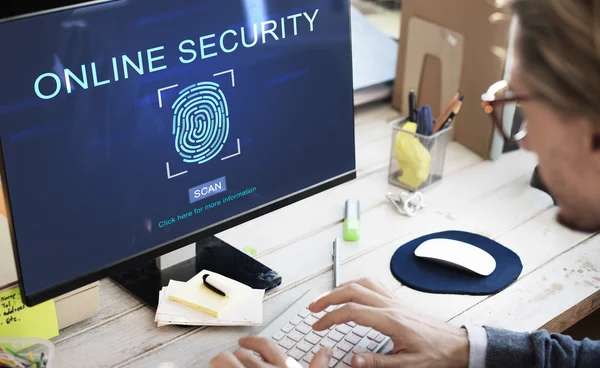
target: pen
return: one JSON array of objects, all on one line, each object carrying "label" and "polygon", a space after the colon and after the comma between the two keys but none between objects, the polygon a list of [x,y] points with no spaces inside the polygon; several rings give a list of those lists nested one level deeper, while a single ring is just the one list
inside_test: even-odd
[{"label": "pen", "polygon": [[409,121],[414,122],[416,122],[417,119],[416,114],[416,97],[414,92],[415,91],[411,89],[409,93]]},{"label": "pen", "polygon": [[340,253],[339,246],[339,238],[336,237],[333,243],[332,255],[333,261],[333,289],[337,288],[340,284],[339,279],[339,265],[340,260],[339,253]]}]

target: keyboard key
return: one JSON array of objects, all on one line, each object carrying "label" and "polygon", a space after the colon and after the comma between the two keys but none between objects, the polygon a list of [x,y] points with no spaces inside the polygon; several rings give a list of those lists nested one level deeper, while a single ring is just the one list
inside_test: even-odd
[{"label": "keyboard key", "polygon": [[338,325],[336,328],[336,330],[345,335],[349,333],[352,329],[352,328],[344,324],[342,325]]},{"label": "keyboard key", "polygon": [[324,315],[325,317],[326,313],[325,311],[322,311],[318,313],[314,313],[311,315],[318,319],[321,319]]},{"label": "keyboard key", "polygon": [[288,350],[292,348],[295,344],[295,342],[286,337],[287,338],[283,338],[280,342],[279,340],[279,345],[280,345]]},{"label": "keyboard key", "polygon": [[317,335],[315,333],[311,333],[304,338],[309,342],[314,345],[318,343],[319,342],[321,338]]},{"label": "keyboard key", "polygon": [[350,334],[346,336],[345,340],[352,344],[353,345],[355,345],[361,341],[361,339],[359,336],[352,334]]},{"label": "keyboard key", "polygon": [[361,337],[365,337],[369,331],[370,329],[370,328],[362,326],[358,326],[354,328],[352,332],[356,335]]},{"label": "keyboard key", "polygon": [[345,352],[349,352],[353,349],[354,345],[349,343],[345,341],[341,341],[337,346],[337,347]]},{"label": "keyboard key", "polygon": [[296,330],[305,335],[312,331],[311,327],[304,323],[300,323],[296,328]]},{"label": "keyboard key", "polygon": [[346,324],[351,327],[352,327],[352,328],[357,326],[357,324],[355,322],[351,321],[349,322],[346,323]]},{"label": "keyboard key", "polygon": [[304,321],[304,323],[310,326],[311,326],[318,321],[315,317],[311,316],[308,316]]},{"label": "keyboard key", "polygon": [[377,343],[381,343],[385,338],[385,335],[381,334],[379,334],[375,339],[375,340]]},{"label": "keyboard key", "polygon": [[329,347],[333,348],[336,344],[336,342],[328,338],[323,338],[325,339],[321,340],[320,345],[324,346],[325,347]]},{"label": "keyboard key", "polygon": [[334,305],[327,307],[325,310],[326,313],[330,313],[334,311],[335,310],[337,306],[332,306]]},{"label": "keyboard key", "polygon": [[299,316],[295,316],[290,322],[293,326],[297,325],[302,322],[302,318]]},{"label": "keyboard key", "polygon": [[367,339],[373,340],[377,337],[379,333],[376,331],[372,330],[372,331],[368,333],[367,337],[369,338]]},{"label": "keyboard key", "polygon": [[284,354],[287,354],[287,351],[290,350],[280,345],[277,345],[278,349]]},{"label": "keyboard key", "polygon": [[342,361],[341,361],[334,367],[337,368],[350,368],[350,366],[346,364]]},{"label": "keyboard key", "polygon": [[312,354],[317,354],[318,352],[322,347],[320,344],[319,345],[315,345],[311,351]]},{"label": "keyboard key", "polygon": [[276,341],[278,341],[282,339],[284,336],[285,338],[285,333],[282,331],[278,331],[272,338]]},{"label": "keyboard key", "polygon": [[304,341],[299,342],[295,347],[305,352],[308,352],[313,348],[314,344],[312,344],[304,340]]},{"label": "keyboard key", "polygon": [[327,329],[323,331],[312,331],[316,334],[321,337],[325,337],[329,332],[329,330]]},{"label": "keyboard key", "polygon": [[312,352],[310,352],[304,356],[303,361],[310,363],[314,357],[315,354]]},{"label": "keyboard key", "polygon": [[304,355],[306,353],[296,348],[294,348],[288,352],[288,356],[289,356],[297,360],[301,360]]},{"label": "keyboard key", "polygon": [[379,345],[379,344],[374,341],[372,341],[367,347],[368,350],[372,351],[376,349]]},{"label": "keyboard key", "polygon": [[337,325],[334,325],[330,327],[329,330],[333,330],[336,326]]},{"label": "keyboard key", "polygon": [[329,361],[329,363],[328,367],[331,368],[335,367],[338,362],[339,361],[333,358]]},{"label": "keyboard key", "polygon": [[362,353],[369,352],[365,347],[361,346],[357,346],[351,351],[355,354],[359,354]]},{"label": "keyboard key", "polygon": [[287,337],[296,342],[297,342],[303,339],[304,338],[304,334],[302,334],[299,332],[295,330],[294,330],[287,335]]},{"label": "keyboard key", "polygon": [[329,338],[337,342],[341,341],[344,337],[344,335],[334,330],[335,331],[331,331],[328,336]]},{"label": "keyboard key", "polygon": [[282,331],[286,333],[288,333],[295,328],[294,327],[294,326],[288,323],[287,325],[282,328]]},{"label": "keyboard key", "polygon": [[308,309],[305,309],[299,313],[299,315],[300,317],[304,318],[308,317],[311,313]]},{"label": "keyboard key", "polygon": [[336,348],[334,348],[333,351],[333,357],[338,360],[341,360],[346,354],[346,352],[340,349]]},{"label": "keyboard key", "polygon": [[299,362],[300,366],[304,368],[310,368],[310,363],[307,362],[303,360]]},{"label": "keyboard key", "polygon": [[349,353],[344,357],[343,362],[351,366],[353,357],[354,357],[354,353]]}]

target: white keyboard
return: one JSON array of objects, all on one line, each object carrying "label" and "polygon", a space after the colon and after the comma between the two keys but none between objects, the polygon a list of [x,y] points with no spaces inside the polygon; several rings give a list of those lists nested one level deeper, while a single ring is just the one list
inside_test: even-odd
[{"label": "white keyboard", "polygon": [[323,346],[330,346],[333,350],[333,355],[328,367],[341,367],[346,368],[351,367],[351,362],[354,354],[364,352],[383,353],[383,348],[389,340],[388,337],[370,328],[357,325],[353,322],[332,327],[328,330],[322,331],[313,331],[311,326],[326,314],[335,310],[337,306],[331,306],[321,313],[313,314],[306,308],[321,294],[313,292],[307,292],[264,329],[259,335],[268,338],[272,338],[283,352],[294,359],[304,367],[308,367],[315,353]]}]

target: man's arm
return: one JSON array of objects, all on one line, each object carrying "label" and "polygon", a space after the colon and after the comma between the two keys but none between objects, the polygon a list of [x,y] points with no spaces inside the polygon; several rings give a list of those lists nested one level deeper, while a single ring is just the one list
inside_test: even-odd
[{"label": "man's arm", "polygon": [[[490,327],[479,328],[485,330],[487,337],[487,343],[482,342],[481,330],[474,326],[467,326],[471,343],[471,357],[485,355],[486,368],[509,367],[513,368],[528,367],[543,367],[547,368],[560,367],[578,367],[583,368],[600,366],[600,341],[594,341],[587,339],[576,341],[568,336],[557,334],[550,334],[546,331],[535,331],[531,333],[514,332]],[[480,351],[482,346],[486,347],[485,353]]]}]

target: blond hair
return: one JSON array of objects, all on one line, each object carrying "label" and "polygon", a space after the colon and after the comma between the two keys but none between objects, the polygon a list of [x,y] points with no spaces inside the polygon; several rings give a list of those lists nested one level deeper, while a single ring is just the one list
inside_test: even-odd
[{"label": "blond hair", "polygon": [[555,108],[558,112],[591,118],[600,125],[600,0],[512,0],[511,5],[513,13],[517,16],[519,28],[516,45],[522,81],[533,93]]}]

